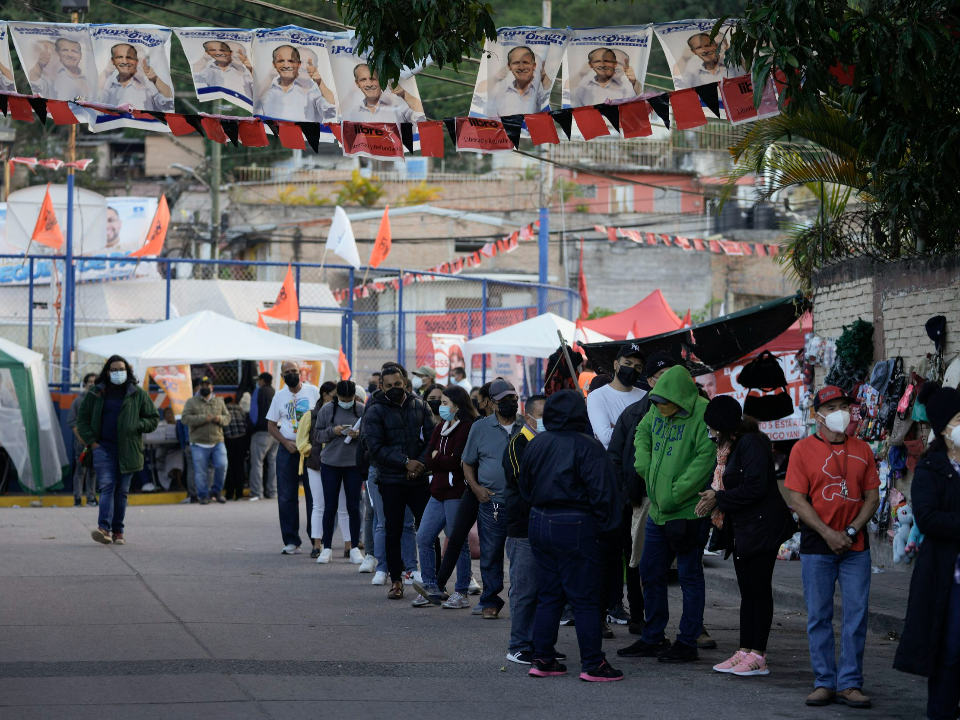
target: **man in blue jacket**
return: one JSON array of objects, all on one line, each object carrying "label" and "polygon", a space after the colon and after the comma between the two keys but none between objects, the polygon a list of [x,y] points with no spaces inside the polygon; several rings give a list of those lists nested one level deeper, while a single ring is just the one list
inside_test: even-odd
[{"label": "man in blue jacket", "polygon": [[602,537],[610,537],[620,526],[622,502],[617,478],[603,446],[593,435],[584,399],[577,391],[565,390],[551,395],[545,403],[543,419],[545,430],[531,440],[524,451],[518,481],[521,495],[530,506],[529,538],[538,568],[538,595],[533,637],[534,661],[529,674],[538,677],[566,674],[566,667],[557,660],[555,646],[565,599],[573,606],[582,666],[581,680],[595,682],[621,680],[624,674],[608,665],[601,647],[601,622],[599,610]]}]

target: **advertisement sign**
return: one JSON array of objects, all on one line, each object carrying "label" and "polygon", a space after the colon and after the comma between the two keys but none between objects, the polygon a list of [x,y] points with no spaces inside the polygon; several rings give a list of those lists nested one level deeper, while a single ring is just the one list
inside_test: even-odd
[{"label": "advertisement sign", "polygon": [[401,138],[399,126],[395,123],[366,123],[352,122],[344,120],[341,125],[343,146],[343,152],[345,156],[359,155],[376,158],[404,159],[404,149]]},{"label": "advertisement sign", "polygon": [[222,99],[249,112],[253,109],[254,87],[253,83],[252,46],[254,34],[253,30],[197,28],[174,28],[190,67],[198,100],[204,102]]},{"label": "advertisement sign", "polygon": [[433,352],[432,363],[430,363],[437,373],[436,382],[441,385],[445,385],[449,382],[450,370],[455,367],[466,367],[464,354],[462,349],[468,339],[465,335],[457,334],[437,334],[428,335],[432,343]]},{"label": "advertisement sign", "polygon": [[185,404],[194,394],[190,365],[181,365],[179,366],[161,366],[147,369],[147,374],[153,377],[154,382],[161,387],[170,401],[170,405],[175,415],[179,417],[182,413]]},{"label": "advertisement sign", "polygon": [[8,29],[6,22],[0,22],[0,92],[9,93],[13,93],[17,92],[13,73],[8,40],[7,41]]},{"label": "advertisement sign", "polygon": [[[802,368],[796,364],[796,350],[774,351],[774,355],[783,367],[789,393],[793,402],[794,410],[793,414],[780,420],[760,423],[760,428],[773,441],[799,440],[806,436],[803,412],[798,408],[803,395]],[[739,360],[736,364],[710,374],[696,377],[697,382],[703,385],[709,397],[719,394],[732,395],[743,406],[744,400],[749,392],[758,393],[759,391],[748,391],[735,380],[746,364],[754,359],[759,352]]]},{"label": "advertisement sign", "polygon": [[691,20],[682,22],[659,24],[654,27],[667,59],[676,89],[685,89],[716,82],[745,74],[743,69],[737,65],[728,65],[725,57],[729,47],[729,40],[736,23],[732,19],[723,24],[715,38],[709,37],[717,20]]},{"label": "advertisement sign", "polygon": [[504,152],[512,152],[515,147],[507,135],[501,122],[497,120],[457,117],[456,123],[457,150],[462,151],[483,153]]},{"label": "advertisement sign", "polygon": [[580,29],[573,31],[563,59],[562,108],[589,106],[610,101],[631,99],[641,95],[649,57],[652,31],[651,26],[619,27]]},{"label": "advertisement sign", "polygon": [[768,78],[762,94],[759,108],[754,106],[754,87],[751,76],[744,75],[737,78],[723,80],[721,84],[722,97],[727,116],[734,125],[759,119],[780,115],[775,87],[773,80]]},{"label": "advertisement sign", "polygon": [[523,357],[511,354],[491,354],[491,365],[488,369],[488,373],[490,377],[501,377],[509,382],[518,390],[522,390],[525,386],[524,379]]},{"label": "advertisement sign", "polygon": [[573,31],[538,27],[499,28],[496,41],[487,41],[484,47],[484,58],[479,69],[470,111],[470,116],[494,118],[549,110],[551,92],[560,69],[567,44]]}]

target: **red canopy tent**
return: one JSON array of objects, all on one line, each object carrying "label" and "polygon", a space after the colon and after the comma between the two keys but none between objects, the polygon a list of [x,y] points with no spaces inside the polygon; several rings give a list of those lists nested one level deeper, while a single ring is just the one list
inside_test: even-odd
[{"label": "red canopy tent", "polygon": [[598,319],[583,321],[583,326],[615,340],[625,340],[628,333],[633,332],[635,337],[644,338],[675,331],[683,327],[683,322],[670,307],[658,288],[637,304],[621,312]]}]

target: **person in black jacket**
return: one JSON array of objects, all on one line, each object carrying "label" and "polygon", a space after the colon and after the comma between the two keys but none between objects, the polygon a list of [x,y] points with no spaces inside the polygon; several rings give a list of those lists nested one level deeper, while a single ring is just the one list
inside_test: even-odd
[{"label": "person in black jacket", "polygon": [[522,498],[530,505],[529,537],[538,569],[538,595],[533,637],[535,659],[529,675],[540,677],[566,674],[566,667],[558,662],[555,647],[565,599],[572,604],[582,664],[581,681],[609,681],[623,679],[623,673],[610,667],[601,648],[599,604],[601,564],[601,537],[611,535],[621,524],[622,498],[612,466],[602,444],[593,436],[584,399],[578,391],[562,390],[550,396],[545,403],[543,420],[546,431],[531,440],[524,451],[518,483]]},{"label": "person in black jacket", "polygon": [[[250,490],[250,501],[258,501],[263,497],[275,497],[277,492],[276,479],[276,459],[279,443],[268,431],[266,416],[276,391],[272,385],[273,377],[270,373],[263,372],[258,377],[258,385],[252,395],[249,417],[250,441],[250,462],[251,466],[249,478]],[[264,487],[264,467],[266,463],[266,484]]]},{"label": "person in black jacket", "polygon": [[406,390],[407,377],[405,369],[398,364],[385,366],[381,372],[381,389],[374,393],[370,403],[364,414],[362,429],[365,445],[369,452],[371,463],[377,468],[377,483],[384,507],[386,558],[392,584],[388,599],[403,599],[403,566],[401,545],[406,507],[410,508],[417,526],[430,496],[425,464],[428,445],[434,426],[430,409],[422,400]]},{"label": "person in black jacket", "polygon": [[912,505],[917,526],[924,535],[912,574],[904,628],[893,666],[901,671],[928,677],[928,700],[926,717],[932,720],[955,720],[960,700],[960,391],[927,382],[916,400],[925,406],[935,437],[917,466],[911,488]]},{"label": "person in black jacket", "polygon": [[702,493],[695,512],[702,517],[712,514],[713,524],[725,534],[726,558],[732,553],[741,596],[740,621],[740,648],[731,658],[714,666],[715,671],[743,676],[764,676],[770,674],[766,662],[766,649],[773,618],[772,577],[780,544],[795,532],[796,526],[778,487],[771,443],[754,420],[742,416],[740,404],[732,396],[718,395],[708,405],[703,419],[716,439],[718,448],[717,466],[711,488]]}]

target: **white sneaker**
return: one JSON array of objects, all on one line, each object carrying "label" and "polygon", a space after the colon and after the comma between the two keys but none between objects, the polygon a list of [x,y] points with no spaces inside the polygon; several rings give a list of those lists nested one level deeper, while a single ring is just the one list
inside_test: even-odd
[{"label": "white sneaker", "polygon": [[281,554],[290,555],[297,554],[301,553],[300,547],[292,544],[288,544],[282,549]]},{"label": "white sneaker", "polygon": [[252,496],[248,498],[248,501],[251,502],[259,501],[261,498],[258,496]]},{"label": "white sneaker", "polygon": [[156,486],[153,482],[150,482],[143,484],[142,489],[141,487],[142,492],[156,492]]},{"label": "white sneaker", "polygon": [[364,562],[365,558],[362,552],[357,548],[351,548],[350,553],[349,559],[351,564],[355,564],[359,565]]},{"label": "white sneaker", "polygon": [[387,573],[381,571],[377,571],[374,576],[371,583],[373,585],[385,585],[387,578]]},{"label": "white sneaker", "polygon": [[405,585],[411,585],[415,582],[422,583],[422,579],[421,575],[419,571],[410,571],[408,572],[404,572],[403,577],[403,581]]},{"label": "white sneaker", "polygon": [[377,562],[373,554],[367,554],[360,565],[359,569],[359,573],[373,573],[375,570]]},{"label": "white sneaker", "polygon": [[317,560],[317,564],[325,564],[329,563],[332,557],[332,549],[328,548],[324,548],[321,552]]},{"label": "white sneaker", "polygon": [[470,580],[467,594],[472,595],[480,595],[482,591],[481,587],[472,576]]}]

